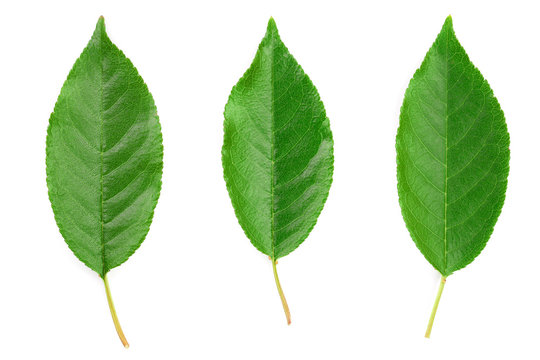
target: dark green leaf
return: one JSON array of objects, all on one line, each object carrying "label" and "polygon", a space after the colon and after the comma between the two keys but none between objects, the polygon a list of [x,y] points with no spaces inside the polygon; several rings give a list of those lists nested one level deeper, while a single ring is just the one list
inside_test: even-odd
[{"label": "dark green leaf", "polygon": [[251,66],[233,89],[225,108],[224,139],[222,159],[226,184],[237,218],[245,233],[255,247],[271,258],[276,282],[289,324],[290,315],[276,271],[276,260],[290,253],[305,240],[314,226],[327,198],[332,180],[333,168],[333,142],[328,119],[315,87],[280,39],[274,20],[270,19],[266,34],[261,43]]},{"label": "dark green leaf", "polygon": [[154,101],[145,84],[133,65],[110,40],[105,31],[104,19],[100,18],[91,39],[79,58],[75,63],[64,84],[50,119],[47,140],[47,181],[49,196],[59,229],[69,247],[79,259],[103,278],[114,322],[124,346],[129,346],[121,330],[112,301],[106,275],[109,270],[125,262],[143,242],[149,229],[160,192],[161,184],[163,151],[161,130]]},{"label": "dark green leaf", "polygon": [[482,250],[491,234],[504,202],[509,165],[509,137],[503,113],[487,82],[471,62],[455,36],[450,16],[446,21],[441,32],[409,84],[401,111],[400,124],[397,137],[398,189],[403,216],[413,239],[428,261],[443,275],[447,276],[469,264]]},{"label": "dark green leaf", "polygon": [[246,234],[256,248],[273,259],[277,259],[290,253],[303,242],[313,228],[327,198],[332,179],[333,167],[333,142],[328,120],[316,89],[280,39],[275,23],[271,18],[265,37],[261,43],[251,66],[233,89],[225,109],[224,138],[222,158],[226,183],[238,219]]},{"label": "dark green leaf", "polygon": [[142,243],[149,229],[160,191],[163,153],[161,132],[155,105],[146,85],[131,62],[110,40],[105,31],[104,19],[100,18],[92,38],[73,67],[62,89],[50,119],[47,140],[47,181],[50,199],[60,231],[69,246],[78,258],[102,277],[111,269],[123,263]]},{"label": "dark green leaf", "polygon": [[403,216],[412,238],[424,257],[443,275],[438,299],[447,276],[471,263],[485,246],[492,232],[504,202],[509,168],[509,137],[503,113],[488,83],[470,61],[455,35],[452,26],[452,19],[448,17],[439,35],[412,79],[406,92],[401,112],[396,144],[397,150],[397,169],[399,198]]}]

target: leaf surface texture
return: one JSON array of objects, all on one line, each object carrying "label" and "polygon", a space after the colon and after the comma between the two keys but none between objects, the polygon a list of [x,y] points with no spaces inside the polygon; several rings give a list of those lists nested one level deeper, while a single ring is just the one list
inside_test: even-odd
[{"label": "leaf surface texture", "polygon": [[244,231],[255,247],[275,260],[290,253],[304,241],[314,226],[326,200],[332,180],[333,168],[333,142],[328,119],[315,87],[280,39],[275,22],[271,19],[268,25],[267,32],[261,43],[251,66],[233,89],[225,109],[224,136],[222,159],[227,188],[239,222]]},{"label": "leaf surface texture", "polygon": [[440,33],[410,82],[402,106],[396,144],[397,150],[397,170],[399,198],[403,216],[412,238],[425,257],[444,277],[468,265],[484,248],[492,232],[504,202],[509,168],[509,137],[503,112],[489,85],[480,72],[471,62],[456,37],[452,25],[452,20],[449,16]]},{"label": "leaf surface texture", "polygon": [[100,18],[91,39],[72,69],[64,84],[50,119],[47,138],[47,186],[56,221],[67,244],[78,258],[102,277],[111,269],[123,263],[141,245],[149,229],[160,192],[161,185],[163,148],[161,130],[154,101],[145,84],[130,60],[111,42],[105,31],[104,19]]}]

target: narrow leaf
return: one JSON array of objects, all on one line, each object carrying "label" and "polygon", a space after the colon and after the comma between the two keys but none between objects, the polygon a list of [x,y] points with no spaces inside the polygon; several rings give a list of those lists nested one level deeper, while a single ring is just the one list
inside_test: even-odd
[{"label": "narrow leaf", "polygon": [[224,136],[222,159],[226,184],[237,217],[246,235],[257,249],[270,257],[273,263],[276,282],[287,314],[288,310],[275,269],[276,260],[290,253],[305,240],[314,226],[327,198],[332,180],[333,168],[333,140],[325,110],[315,87],[280,39],[274,19],[270,19],[267,30],[250,67],[233,89],[225,109]]},{"label": "narrow leaf", "polygon": [[[161,184],[163,150],[160,126],[153,98],[133,65],[110,40],[105,31],[104,19],[100,18],[91,39],[79,58],[75,63],[64,84],[50,119],[47,138],[47,181],[49,196],[59,229],[69,247],[79,259],[103,278],[115,325],[119,326],[111,299],[106,276],[108,271],[126,261],[142,243],[149,229],[160,192]],[[127,347],[120,328],[119,334]]]},{"label": "narrow leaf", "polygon": [[[492,232],[504,202],[509,168],[509,137],[503,113],[489,85],[477,68],[471,62],[456,37],[452,25],[452,18],[448,17],[440,33],[410,83],[405,95],[400,117],[400,124],[396,140],[398,189],[400,205],[405,222],[413,240],[424,256],[442,275],[441,286],[436,305],[448,276],[472,262],[485,246]],[[436,310],[435,305],[430,322],[431,326]]]}]

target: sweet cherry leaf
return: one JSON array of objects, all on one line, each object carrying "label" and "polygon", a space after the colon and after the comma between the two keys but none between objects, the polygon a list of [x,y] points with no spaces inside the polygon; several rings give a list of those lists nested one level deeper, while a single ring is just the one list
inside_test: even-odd
[{"label": "sweet cherry leaf", "polygon": [[[295,250],[307,237],[314,226],[327,198],[332,181],[333,167],[333,141],[328,119],[318,93],[312,82],[289,52],[281,40],[274,20],[270,19],[265,36],[260,44],[252,64],[233,89],[225,108],[224,137],[222,160],[226,184],[237,218],[246,235],[256,248],[271,258],[277,283],[280,288],[275,269],[276,260]],[[284,297],[279,289],[285,306]]]},{"label": "sweet cherry leaf", "polygon": [[[109,299],[110,295],[106,275],[109,270],[125,262],[141,244],[147,235],[160,192],[161,184],[163,151],[161,130],[154,101],[146,85],[129,59],[111,42],[105,31],[104,19],[100,18],[91,39],[70,72],[62,88],[50,120],[47,138],[46,160],[49,195],[57,224],[68,246],[79,259],[104,279]],[[116,325],[116,314],[111,306]]]},{"label": "sweet cherry leaf", "polygon": [[[452,18],[448,17],[440,33],[410,82],[402,105],[396,142],[397,154],[397,171],[399,200],[405,222],[412,238],[423,255],[443,275],[436,306],[447,277],[472,262],[485,246],[493,230],[504,203],[509,167],[509,137],[504,115],[490,87],[480,72],[471,62],[456,37],[452,25]],[[429,336],[430,326],[425,336]]]}]

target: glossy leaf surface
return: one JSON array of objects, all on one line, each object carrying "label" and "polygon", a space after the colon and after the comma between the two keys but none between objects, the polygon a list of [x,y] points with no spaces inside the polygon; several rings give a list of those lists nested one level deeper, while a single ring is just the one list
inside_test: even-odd
[{"label": "glossy leaf surface", "polygon": [[452,19],[448,17],[439,35],[412,79],[406,92],[400,116],[400,124],[397,136],[397,169],[399,198],[403,216],[412,238],[427,260],[445,277],[464,267],[475,259],[485,246],[492,232],[504,202],[509,168],[509,137],[503,113],[489,85],[477,68],[471,62],[456,37],[452,25]]},{"label": "glossy leaf surface", "polygon": [[304,241],[314,226],[326,200],[332,180],[333,168],[333,140],[325,110],[315,87],[280,39],[274,20],[270,19],[266,34],[261,43],[251,66],[233,89],[225,109],[224,138],[222,160],[227,188],[239,222],[246,234],[256,248],[274,260],[290,253]]},{"label": "glossy leaf surface", "polygon": [[73,67],[63,86],[50,120],[47,139],[47,181],[50,199],[58,226],[67,244],[78,258],[102,277],[111,269],[123,263],[141,245],[149,229],[161,187],[163,147],[160,126],[154,101],[145,84],[130,61],[110,40],[105,31],[104,19],[100,18],[92,38]]}]

